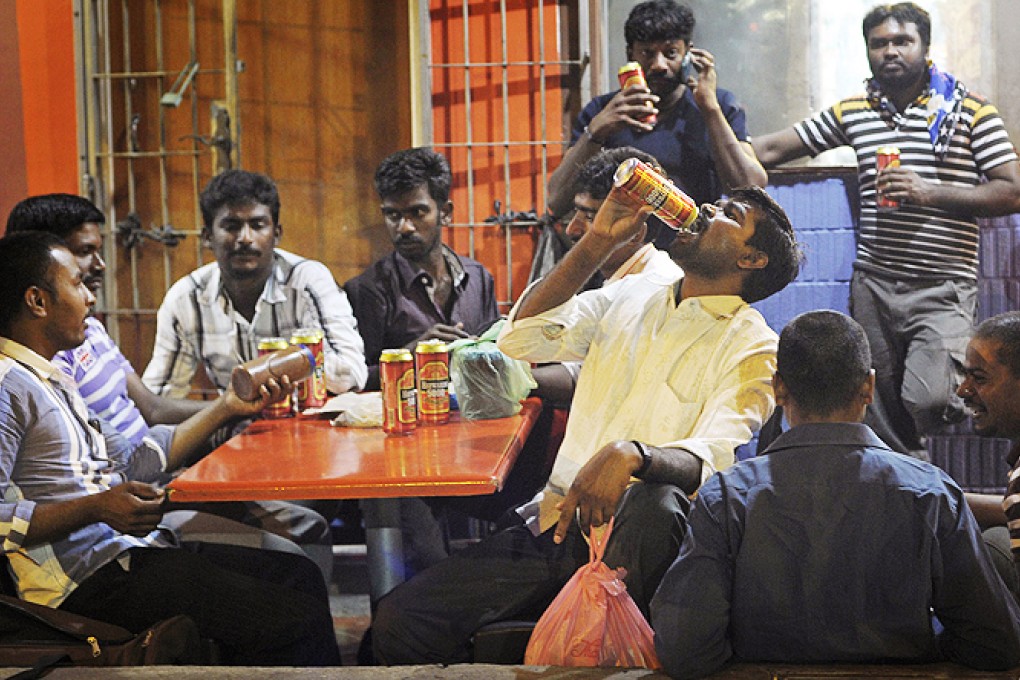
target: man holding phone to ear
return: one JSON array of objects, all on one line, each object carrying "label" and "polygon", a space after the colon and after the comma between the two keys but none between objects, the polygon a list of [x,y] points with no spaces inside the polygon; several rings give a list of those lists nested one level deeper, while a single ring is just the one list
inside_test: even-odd
[{"label": "man holding phone to ear", "polygon": [[[570,147],[549,180],[547,206],[555,217],[572,210],[577,176],[582,166],[603,148],[633,146],[656,157],[672,181],[699,204],[717,201],[723,192],[739,186],[766,184],[767,175],[751,150],[747,137],[745,112],[731,92],[716,88],[717,75],[712,54],[691,44],[695,20],[691,9],[672,0],[652,0],[635,5],[624,24],[627,58],[641,65],[648,87],[633,86],[596,97],[588,103],[573,125]],[[648,120],[649,113],[655,113],[654,124]]]}]

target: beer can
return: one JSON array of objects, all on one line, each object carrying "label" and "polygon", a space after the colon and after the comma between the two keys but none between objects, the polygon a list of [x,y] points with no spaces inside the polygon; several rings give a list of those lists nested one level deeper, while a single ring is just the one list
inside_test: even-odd
[{"label": "beer can", "polygon": [[443,340],[433,339],[418,343],[415,352],[419,420],[423,424],[442,424],[448,422],[450,410],[449,388],[450,380],[448,347]]},{"label": "beer can", "polygon": [[699,210],[694,200],[681,191],[667,179],[637,158],[630,158],[620,164],[614,174],[614,184],[624,190],[626,196],[630,198],[637,208],[646,204],[652,206],[654,214],[673,230],[687,230],[697,217]]},{"label": "beer can", "polygon": [[[900,163],[900,151],[898,147],[892,146],[881,146],[876,151],[876,174],[881,173],[884,168],[889,167],[899,167]],[[885,197],[878,191],[876,175],[876,201],[878,209],[894,209],[899,207],[899,201]]]},{"label": "beer can", "polygon": [[321,407],[325,404],[327,397],[324,368],[324,361],[323,342],[324,334],[321,329],[309,328],[301,328],[294,330],[289,341],[293,345],[302,345],[308,348],[315,358],[315,365],[309,378],[297,384],[297,407],[299,412],[305,409]]},{"label": "beer can", "polygon": [[[647,87],[647,83],[641,65],[637,62],[632,61],[625,64],[619,68],[618,77],[620,84],[622,90],[632,85],[637,85]],[[648,124],[655,125],[657,122],[657,117],[655,113],[650,113],[643,118]],[[650,101],[646,101],[647,108],[654,108],[654,104]]]},{"label": "beer can", "polygon": [[380,353],[379,370],[383,409],[383,431],[389,434],[400,435],[412,433],[416,429],[417,417],[414,362],[409,349],[385,349]]},{"label": "beer can", "polygon": [[[262,410],[261,414],[263,418],[270,419],[275,419],[289,417],[293,415],[293,408],[292,395],[288,394],[284,399],[275,403],[269,405]],[[282,349],[287,349],[289,346],[287,339],[282,337],[267,337],[259,339],[257,346],[259,356],[263,356]]]}]

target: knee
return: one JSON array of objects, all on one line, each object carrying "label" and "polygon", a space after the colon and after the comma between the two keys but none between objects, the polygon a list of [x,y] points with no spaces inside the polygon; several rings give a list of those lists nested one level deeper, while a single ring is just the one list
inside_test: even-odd
[{"label": "knee", "polygon": [[380,600],[372,616],[371,633],[372,650],[376,661],[384,665],[397,665],[417,663],[421,661],[414,656],[407,643],[410,637],[406,624],[406,610],[401,604],[399,593],[392,592]]}]

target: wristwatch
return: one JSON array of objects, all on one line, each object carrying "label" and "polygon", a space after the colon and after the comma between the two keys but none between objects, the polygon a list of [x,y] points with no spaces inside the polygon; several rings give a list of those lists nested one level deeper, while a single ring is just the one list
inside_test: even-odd
[{"label": "wristwatch", "polygon": [[632,475],[633,477],[641,479],[648,470],[652,461],[652,457],[646,445],[638,440],[631,440],[631,442],[638,450],[642,458],[641,466]]}]

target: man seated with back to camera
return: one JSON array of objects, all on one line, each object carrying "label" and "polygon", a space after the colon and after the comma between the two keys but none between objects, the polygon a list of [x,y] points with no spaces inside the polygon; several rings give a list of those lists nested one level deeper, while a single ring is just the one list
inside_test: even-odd
[{"label": "man seated with back to camera", "polygon": [[0,534],[19,598],[76,613],[138,632],[171,615],[186,614],[197,623],[200,635],[220,643],[228,662],[243,665],[333,665],[341,663],[324,583],[316,566],[303,555],[225,545],[181,542],[161,522],[166,494],[162,487],[180,467],[195,461],[197,451],[213,431],[233,419],[253,415],[290,388],[289,380],[268,382],[256,400],[242,401],[230,388],[206,409],[177,426],[155,425],[137,447],[91,416],[73,383],[49,359],[59,351],[73,349],[85,340],[86,321],[95,298],[83,282],[78,263],[61,239],[44,232],[19,232],[0,239],[0,493]]},{"label": "man seated with back to camera", "polygon": [[925,663],[948,660],[983,669],[1006,669],[1020,663],[1020,610],[995,571],[961,489],[940,468],[893,452],[862,420],[873,398],[875,378],[868,341],[860,324],[836,311],[803,313],[788,324],[780,336],[773,390],[791,425],[763,454],[715,475],[703,484],[693,506],[679,558],[668,570],[651,604],[656,648],[665,669],[674,679],[708,675],[730,661],[802,663]]},{"label": "man seated with back to camera", "polygon": [[774,367],[776,335],[749,304],[784,288],[799,272],[799,250],[785,212],[759,188],[739,189],[717,205],[704,205],[692,232],[678,234],[669,251],[684,272],[669,277],[655,272],[627,277],[598,290],[575,294],[617,246],[631,240],[643,227],[647,212],[620,201],[620,190],[613,188],[588,231],[547,276],[528,289],[512,311],[498,346],[512,357],[537,362],[584,360],[570,416],[548,485],[518,511],[518,523],[484,539],[401,584],[379,601],[373,624],[375,657],[384,664],[464,662],[471,659],[471,638],[478,629],[492,622],[540,616],[573,573],[589,559],[584,533],[615,518],[615,528],[604,557],[608,566],[627,568],[626,588],[644,613],[662,575],[678,553],[691,494],[709,475],[734,463],[734,448],[749,440],[775,407],[770,382]]}]

